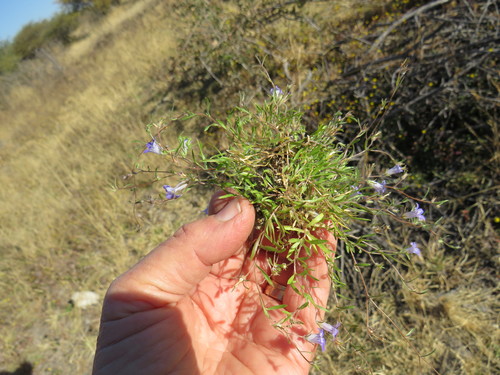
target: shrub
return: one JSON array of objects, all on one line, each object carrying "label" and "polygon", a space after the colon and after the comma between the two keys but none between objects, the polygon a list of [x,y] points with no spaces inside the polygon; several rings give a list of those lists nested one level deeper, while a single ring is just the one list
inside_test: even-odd
[{"label": "shrub", "polygon": [[104,14],[108,12],[111,7],[119,4],[121,0],[57,0],[68,12],[76,13],[88,9],[94,12]]},{"label": "shrub", "polygon": [[0,75],[13,71],[17,65],[20,59],[18,55],[14,51],[12,47],[12,43],[6,41],[2,41],[4,42],[0,42]]},{"label": "shrub", "polygon": [[56,41],[61,43],[65,45],[70,44],[73,40],[70,34],[74,31],[78,24],[78,14],[59,13],[59,14],[50,19],[46,30],[46,40],[51,41]]},{"label": "shrub", "polygon": [[12,47],[14,52],[22,59],[34,58],[37,50],[53,42],[58,42],[64,44],[68,44],[72,41],[71,36],[71,32],[77,27],[77,14],[60,13],[48,20],[28,24],[18,33],[14,39]]},{"label": "shrub", "polygon": [[47,25],[47,21],[43,21],[34,23],[30,23],[24,26],[21,30],[15,37],[13,43],[13,49],[15,53],[19,55],[21,59],[25,59],[34,57],[36,50],[40,48],[44,43],[44,34],[46,30]]},{"label": "shrub", "polygon": [[92,4],[91,9],[95,12],[103,14],[105,14],[109,11],[111,7],[118,4],[120,0],[92,0]]}]

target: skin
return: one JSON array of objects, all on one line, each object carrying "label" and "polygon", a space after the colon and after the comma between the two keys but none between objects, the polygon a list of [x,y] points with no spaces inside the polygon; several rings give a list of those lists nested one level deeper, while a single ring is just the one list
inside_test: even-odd
[{"label": "skin", "polygon": [[[264,294],[267,283],[254,263],[267,269],[266,254],[262,250],[254,261],[247,258],[248,242],[254,227],[255,211],[249,202],[241,198],[219,199],[220,193],[212,198],[209,208],[209,216],[184,226],[131,269],[112,283],[105,297],[93,371],[93,375],[130,374],[152,375],[161,374],[197,374],[210,375],[239,374],[308,374],[316,346],[304,340],[303,335],[318,331],[317,322],[323,318],[322,311],[312,306],[296,311],[305,301],[287,286],[282,303]],[[316,253],[307,262],[317,280],[302,278],[297,281],[308,290],[318,305],[326,306],[330,287],[326,263],[322,255]],[[271,325],[283,317],[282,313],[271,311],[271,318],[265,317],[261,303],[268,307],[285,304],[288,311],[295,312],[294,318],[298,323],[288,327],[285,334]],[[287,270],[273,279],[284,286],[292,270]],[[327,240],[333,250],[337,242],[329,233],[316,234]]]}]

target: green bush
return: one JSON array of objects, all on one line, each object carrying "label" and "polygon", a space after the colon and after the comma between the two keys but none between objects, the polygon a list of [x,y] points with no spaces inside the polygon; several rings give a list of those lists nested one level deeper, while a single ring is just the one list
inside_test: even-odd
[{"label": "green bush", "polygon": [[14,52],[12,47],[12,43],[5,41],[0,41],[0,75],[13,71],[17,65],[20,59],[18,55]]},{"label": "green bush", "polygon": [[15,36],[13,43],[13,51],[23,59],[30,58],[34,57],[35,51],[40,48],[43,44],[44,39],[43,38],[44,32],[46,28],[47,21],[44,20],[40,22],[34,23],[30,23],[24,26],[20,32]]},{"label": "green bush", "polygon": [[14,53],[22,59],[34,58],[37,50],[53,42],[57,42],[68,45],[71,41],[71,33],[77,25],[77,19],[78,15],[74,13],[61,13],[48,20],[28,24],[18,33],[14,39],[12,46]]},{"label": "green bush", "polygon": [[78,14],[73,14],[61,13],[53,17],[49,22],[48,27],[46,31],[46,39],[52,41],[56,41],[60,42],[65,45],[70,44],[73,40],[71,34],[78,24]]},{"label": "green bush", "polygon": [[118,0],[87,0],[89,1],[81,0],[57,0],[68,12],[76,13],[87,9],[94,12],[102,14],[106,14],[112,6],[117,5],[121,2]]},{"label": "green bush", "polygon": [[91,9],[96,12],[103,14],[105,14],[109,11],[111,7],[118,4],[120,0],[92,0],[92,4]]}]

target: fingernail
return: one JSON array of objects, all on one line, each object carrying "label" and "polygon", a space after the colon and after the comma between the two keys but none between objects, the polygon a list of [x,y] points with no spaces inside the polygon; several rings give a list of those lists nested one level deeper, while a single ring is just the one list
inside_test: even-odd
[{"label": "fingernail", "polygon": [[235,198],[234,198],[220,211],[215,215],[219,221],[224,222],[228,221],[235,217],[235,216],[241,212],[241,208],[239,203],[239,199]]}]

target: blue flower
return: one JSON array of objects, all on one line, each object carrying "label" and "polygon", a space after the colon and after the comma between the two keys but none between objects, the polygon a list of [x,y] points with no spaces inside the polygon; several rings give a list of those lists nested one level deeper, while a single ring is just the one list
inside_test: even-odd
[{"label": "blue flower", "polygon": [[342,323],[338,322],[334,325],[332,325],[326,322],[322,322],[324,323],[320,323],[320,327],[325,331],[329,332],[332,336],[334,340],[335,340],[339,332],[339,328],[341,324]]},{"label": "blue flower", "polygon": [[359,187],[352,185],[351,184],[351,188],[355,191],[350,195],[353,196],[359,195],[363,194],[359,191]]},{"label": "blue flower", "polygon": [[406,218],[416,218],[421,221],[425,221],[425,216],[423,215],[424,211],[423,209],[419,208],[418,202],[415,207],[412,211],[405,213],[404,216]]},{"label": "blue flower", "polygon": [[166,199],[169,200],[175,199],[179,198],[182,194],[177,194],[187,187],[187,183],[183,182],[182,182],[180,183],[174,187],[173,187],[169,185],[164,185],[163,188],[165,189],[166,193]]},{"label": "blue flower", "polygon": [[274,87],[270,89],[270,92],[271,96],[281,96],[283,95],[283,91],[277,86],[274,86]]},{"label": "blue flower", "polygon": [[310,334],[304,337],[307,341],[311,342],[311,343],[320,345],[321,348],[323,352],[325,351],[326,347],[326,340],[324,337],[324,329],[320,329],[318,334]]},{"label": "blue flower", "polygon": [[381,182],[383,183],[374,182],[376,181],[370,181],[370,183],[374,190],[379,194],[384,194],[386,191],[386,182],[385,180]]},{"label": "blue flower", "polygon": [[391,168],[386,171],[386,175],[391,175],[401,173],[404,171],[402,167],[398,164]]},{"label": "blue flower", "polygon": [[410,244],[411,246],[405,250],[408,251],[410,253],[420,256],[421,256],[421,251],[418,247],[416,242],[411,242]]},{"label": "blue flower", "polygon": [[158,144],[154,138],[152,138],[154,139],[146,144],[146,148],[143,152],[143,153],[147,153],[151,152],[153,153],[160,154],[162,153],[162,149],[160,145]]}]

